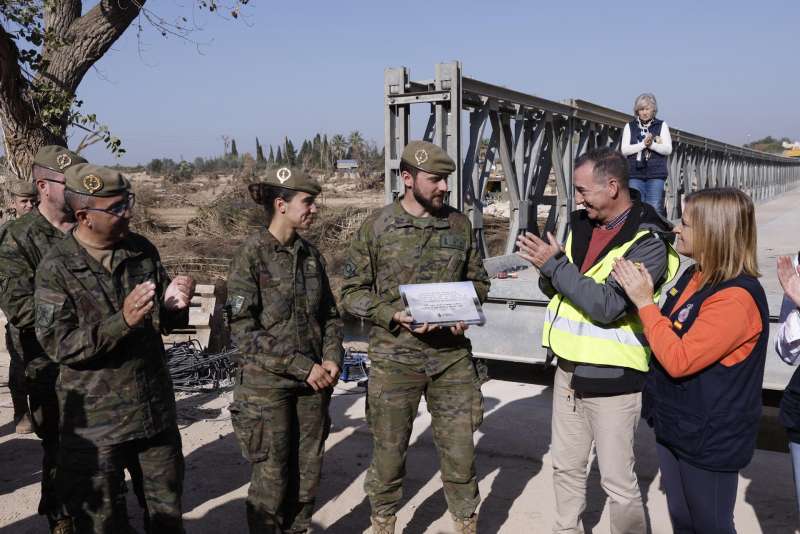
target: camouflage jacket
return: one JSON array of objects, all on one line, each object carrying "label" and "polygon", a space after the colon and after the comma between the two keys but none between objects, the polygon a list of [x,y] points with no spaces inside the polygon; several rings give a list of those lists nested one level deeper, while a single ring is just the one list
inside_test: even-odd
[{"label": "camouflage jacket", "polygon": [[473,281],[479,299],[482,303],[487,296],[490,284],[474,239],[471,225],[466,217],[455,209],[447,208],[442,216],[422,218],[413,217],[404,210],[398,200],[372,214],[367,218],[352,241],[344,269],[344,283],[342,289],[342,306],[350,314],[370,320],[373,324],[370,331],[369,350],[371,358],[384,358],[404,363],[423,365],[429,375],[437,374],[459,359],[471,353],[471,347],[468,337],[451,335],[448,327],[423,335],[416,335],[398,326],[392,319],[394,313],[404,309],[399,292],[399,285],[406,284],[463,281]]},{"label": "camouflage jacket", "polygon": [[0,232],[0,305],[12,327],[9,331],[14,348],[23,356],[28,368],[26,373],[33,378],[39,378],[49,381],[54,380],[58,369],[46,356],[35,335],[34,287],[36,270],[42,259],[52,247],[63,239],[65,234],[55,227],[36,208],[19,218],[4,224]]},{"label": "camouflage jacket", "polygon": [[[37,337],[50,358],[60,364],[60,372],[56,387],[60,405],[62,442],[72,447],[110,445],[153,436],[176,425],[175,400],[161,335],[173,327],[186,324],[189,312],[168,312],[163,304],[165,292],[170,280],[162,265],[156,248],[144,237],[133,233],[117,244],[110,272],[100,265],[71,235],[53,247],[43,260],[37,273],[35,296]],[[160,306],[155,306],[151,316],[133,329],[125,322],[122,311],[123,301],[136,285],[149,280],[155,283]]]},{"label": "camouflage jacket", "polygon": [[241,370],[241,384],[252,387],[303,387],[313,364],[328,360],[342,366],[342,325],[325,271],[324,261],[318,250],[299,236],[288,246],[281,245],[267,229],[249,237],[234,256],[227,282],[231,335],[239,350],[238,362]]}]

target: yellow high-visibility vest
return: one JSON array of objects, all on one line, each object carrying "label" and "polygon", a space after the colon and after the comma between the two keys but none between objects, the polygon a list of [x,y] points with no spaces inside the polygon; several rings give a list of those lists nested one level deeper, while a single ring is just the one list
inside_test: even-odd
[{"label": "yellow high-visibility vest", "polygon": [[[590,317],[561,294],[557,294],[550,301],[546,310],[543,331],[542,345],[549,348],[559,357],[578,363],[626,367],[645,372],[648,370],[651,351],[644,335],[643,327],[636,312],[629,313],[614,323],[603,325],[593,322]],[[604,284],[612,271],[615,259],[622,257],[639,239],[649,234],[650,230],[641,230],[629,241],[615,247],[600,261],[594,265],[584,274],[600,284]],[[667,245],[668,257],[665,279],[662,285],[670,281],[677,275],[680,265],[679,255],[672,246]],[[569,233],[565,247],[567,258],[572,262],[571,246],[573,233]],[[660,297],[660,285],[656,290],[653,299],[656,304]]]}]

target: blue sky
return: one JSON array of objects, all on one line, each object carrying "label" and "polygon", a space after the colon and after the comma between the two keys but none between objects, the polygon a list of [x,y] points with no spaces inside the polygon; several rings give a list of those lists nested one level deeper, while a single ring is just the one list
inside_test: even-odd
[{"label": "blue sky", "polygon": [[461,1],[406,1],[274,2],[251,0],[238,21],[195,11],[190,0],[164,0],[147,5],[166,18],[181,16],[195,17],[200,27],[192,37],[200,46],[146,29],[140,40],[132,27],[86,77],[78,92],[88,110],[97,114],[122,139],[128,154],[118,161],[101,147],[92,147],[86,154],[99,163],[143,164],[155,157],[194,159],[222,153],[222,134],[235,138],[240,152],[253,151],[256,135],[264,145],[279,143],[287,135],[297,144],[318,132],[333,134],[359,130],[367,138],[383,145],[383,71],[387,66],[410,66],[413,79],[431,79],[436,62],[462,60],[464,75],[555,100],[579,98],[627,112],[637,94],[651,90],[659,99],[659,116],[673,126],[737,145],[769,134],[800,139],[800,77],[798,37],[800,6],[798,1],[617,2]]}]

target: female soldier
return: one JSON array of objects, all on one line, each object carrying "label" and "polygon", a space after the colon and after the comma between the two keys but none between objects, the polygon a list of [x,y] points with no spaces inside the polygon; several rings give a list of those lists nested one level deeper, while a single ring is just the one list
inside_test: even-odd
[{"label": "female soldier", "polygon": [[652,301],[652,281],[647,271],[626,260],[618,261],[613,274],[636,306],[654,356],[643,395],[643,417],[654,427],[659,462],[673,528],[676,533],[734,534],[733,511],[737,493],[738,471],[749,463],[754,451],[761,412],[761,394],[768,337],[768,307],[764,291],[757,279],[756,232],[753,203],[745,193],[733,188],[700,190],[687,196],[683,218],[676,230],[678,252],[696,261],[669,292],[661,313]]},{"label": "female soldier", "polygon": [[239,379],[230,408],[233,426],[244,455],[252,464],[253,471],[247,502],[248,525],[251,533],[304,532],[309,528],[321,471],[324,444],[330,425],[328,410],[332,389],[338,378],[342,360],[341,323],[319,251],[296,233],[308,229],[317,211],[315,200],[321,189],[318,183],[302,171],[284,167],[270,173],[265,183],[251,184],[250,193],[254,200],[265,207],[268,228],[249,237],[235,255],[228,278],[228,301],[232,339],[238,347]]}]

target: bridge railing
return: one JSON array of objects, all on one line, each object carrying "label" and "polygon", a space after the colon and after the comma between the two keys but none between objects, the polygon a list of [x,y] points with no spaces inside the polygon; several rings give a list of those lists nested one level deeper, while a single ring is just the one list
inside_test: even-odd
[{"label": "bridge railing", "polygon": [[[483,221],[483,213],[490,175],[496,163],[500,163],[509,202],[509,230],[505,245],[505,254],[512,253],[516,236],[523,229],[537,233],[551,231],[561,238],[565,237],[568,213],[574,208],[573,160],[591,148],[604,146],[619,147],[624,125],[633,119],[631,115],[580,100],[556,102],[463,76],[460,62],[436,64],[434,80],[412,81],[406,67],[385,70],[385,92],[386,200],[390,201],[403,191],[399,176],[399,160],[403,149],[411,137],[411,112],[414,105],[425,104],[430,108],[422,138],[442,146],[456,162],[457,168],[449,178],[449,203],[463,211],[471,220],[484,256],[488,256]],[[725,143],[670,127],[673,149],[670,159],[665,201],[668,216],[673,219],[680,217],[681,197],[698,189],[719,186],[733,186],[744,190],[756,201],[772,197],[800,183],[800,160],[765,153]]]}]

